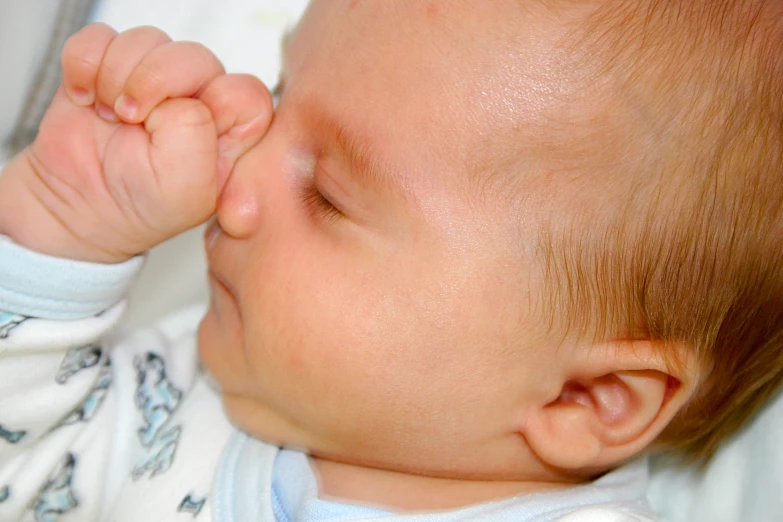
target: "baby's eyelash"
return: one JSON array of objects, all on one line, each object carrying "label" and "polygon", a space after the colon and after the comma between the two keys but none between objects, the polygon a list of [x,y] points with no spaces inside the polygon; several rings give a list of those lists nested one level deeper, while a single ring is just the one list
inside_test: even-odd
[{"label": "baby's eyelash", "polygon": [[342,217],[342,212],[337,208],[322,194],[310,179],[300,184],[299,191],[299,195],[302,201],[307,208],[316,219],[323,220],[329,222],[334,221]]}]

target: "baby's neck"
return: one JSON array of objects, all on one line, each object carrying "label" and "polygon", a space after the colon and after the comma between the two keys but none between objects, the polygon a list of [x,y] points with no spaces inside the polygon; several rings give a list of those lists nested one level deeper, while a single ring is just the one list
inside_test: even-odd
[{"label": "baby's neck", "polygon": [[478,481],[450,479],[422,476],[357,466],[311,457],[310,461],[319,479],[319,498],[367,505],[396,511],[413,512],[451,510],[523,494],[566,488],[569,484],[547,482]]}]

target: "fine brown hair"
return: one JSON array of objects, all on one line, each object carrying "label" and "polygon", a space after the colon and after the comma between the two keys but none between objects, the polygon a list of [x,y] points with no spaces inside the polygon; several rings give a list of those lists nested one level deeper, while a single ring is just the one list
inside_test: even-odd
[{"label": "fine brown hair", "polygon": [[595,64],[594,74],[602,79],[654,123],[634,143],[640,146],[631,166],[601,179],[609,186],[622,187],[620,195],[606,208],[590,208],[588,199],[569,210],[568,225],[543,233],[540,247],[545,266],[546,294],[540,298],[551,321],[568,330],[579,330],[599,337],[644,336],[666,346],[687,346],[704,372],[698,392],[659,437],[660,447],[680,453],[687,461],[706,462],[726,439],[738,431],[778,389],[783,381],[783,3],[761,0],[611,0],[599,4],[577,31],[573,52]]}]

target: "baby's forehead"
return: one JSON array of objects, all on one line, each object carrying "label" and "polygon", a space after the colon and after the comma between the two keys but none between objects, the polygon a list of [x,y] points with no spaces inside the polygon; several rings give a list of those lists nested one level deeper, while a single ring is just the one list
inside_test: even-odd
[{"label": "baby's forehead", "polygon": [[398,3],[358,2],[352,8],[349,2],[316,2],[288,41],[285,54],[284,78],[288,88],[321,92],[336,105],[343,104],[354,115],[383,113],[392,124],[397,113],[409,117],[407,134],[423,134],[418,138],[433,142],[445,137],[454,142],[468,128],[481,138],[489,139],[501,128],[512,132],[552,127],[552,123],[574,120],[579,106],[589,99],[573,64],[566,61],[560,44],[566,30],[557,17],[529,9],[519,9],[519,2],[402,2]]},{"label": "baby's forehead", "polygon": [[[637,161],[662,130],[672,133],[659,111],[676,109],[687,101],[672,96],[670,104],[662,104],[654,82],[639,72],[638,43],[622,36],[631,29],[618,24],[614,17],[585,9],[567,10],[568,3],[558,4],[558,9],[543,9],[541,2],[407,2],[389,3],[316,0],[286,44],[284,82],[292,97],[326,109],[355,134],[366,135],[380,153],[409,160],[404,167],[411,170],[444,165],[467,170],[479,183],[500,178],[496,174],[596,171]],[[659,57],[643,62],[655,70]],[[527,183],[526,177],[512,179],[514,183]],[[630,89],[627,77],[639,80]]]}]

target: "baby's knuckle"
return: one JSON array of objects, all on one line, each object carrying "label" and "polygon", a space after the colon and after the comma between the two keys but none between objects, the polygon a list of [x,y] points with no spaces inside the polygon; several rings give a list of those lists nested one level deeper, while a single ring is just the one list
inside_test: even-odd
[{"label": "baby's knuckle", "polygon": [[90,25],[78,32],[72,35],[65,41],[61,54],[63,61],[69,64],[82,65],[95,70],[99,68],[103,53],[106,47],[116,34],[114,30],[106,24],[97,23]]},{"label": "baby's knuckle", "polygon": [[64,65],[71,69],[76,69],[82,71],[97,71],[100,66],[100,55],[90,50],[82,41],[74,40],[75,35],[64,44],[62,54],[62,58]]},{"label": "baby's knuckle", "polygon": [[64,66],[68,69],[71,74],[76,76],[83,81],[96,77],[101,65],[100,64],[100,60],[93,56],[81,54],[63,54],[63,60]]},{"label": "baby's knuckle", "polygon": [[214,53],[208,48],[202,44],[197,42],[187,42],[193,55],[193,59],[197,61],[200,70],[211,70],[217,65],[219,66],[220,62]]},{"label": "baby's knuckle", "polygon": [[72,35],[67,39],[63,45],[62,53],[63,57],[72,55],[76,53],[80,43],[81,39],[81,35],[78,33]]},{"label": "baby's knuckle", "polygon": [[166,89],[166,83],[163,71],[156,66],[143,62],[136,68],[125,89],[130,94],[140,101],[146,98],[158,95]]},{"label": "baby's knuckle", "polygon": [[128,30],[125,34],[141,40],[157,42],[161,44],[172,41],[169,35],[160,29],[152,26],[139,26]]},{"label": "baby's knuckle", "polygon": [[265,83],[257,77],[250,74],[242,73],[240,74],[236,74],[237,82],[244,88],[253,93],[260,98],[261,101],[271,101],[272,97],[271,93]]},{"label": "baby's knuckle", "polygon": [[197,100],[188,99],[190,100],[184,100],[182,116],[182,122],[189,125],[196,126],[213,124],[213,115],[209,108],[203,103]]},{"label": "baby's knuckle", "polygon": [[99,89],[111,92],[123,84],[124,80],[123,76],[125,73],[121,70],[120,66],[117,62],[107,61],[103,61],[100,65],[98,76]]},{"label": "baby's knuckle", "polygon": [[153,127],[157,127],[165,122],[166,125],[185,127],[215,126],[211,111],[202,103],[197,100],[186,98],[178,98],[166,101],[153,111],[148,119],[148,123]]}]

